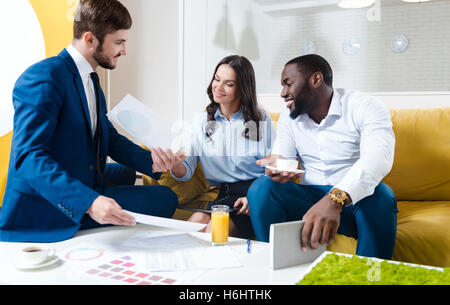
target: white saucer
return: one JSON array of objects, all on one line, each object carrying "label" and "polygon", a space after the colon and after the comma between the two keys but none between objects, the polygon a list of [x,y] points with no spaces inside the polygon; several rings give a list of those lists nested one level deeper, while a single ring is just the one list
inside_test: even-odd
[{"label": "white saucer", "polygon": [[59,259],[58,256],[50,256],[43,262],[39,264],[30,264],[17,259],[13,264],[16,269],[23,270],[30,270],[43,268],[51,265],[55,263],[60,260]]},{"label": "white saucer", "polygon": [[275,167],[271,166],[270,167],[269,165],[265,167],[271,170],[275,170],[279,172],[289,172],[298,174],[303,173],[305,173],[305,171],[300,169],[290,170],[281,170]]}]

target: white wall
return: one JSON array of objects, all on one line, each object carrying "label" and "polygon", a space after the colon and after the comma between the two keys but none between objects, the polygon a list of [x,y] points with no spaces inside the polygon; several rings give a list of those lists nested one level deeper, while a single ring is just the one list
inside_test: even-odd
[{"label": "white wall", "polygon": [[[336,87],[353,88],[379,95],[391,108],[420,107],[449,105],[450,75],[450,30],[450,1],[439,0],[415,5],[400,5],[381,6],[381,21],[369,23],[366,16],[367,10],[342,10],[324,0],[319,8],[311,9],[298,8],[291,11],[284,6],[276,13],[270,13],[271,7],[258,5],[262,3],[278,3],[274,1],[230,0],[122,0],[132,14],[134,21],[128,44],[128,56],[120,59],[118,68],[110,73],[111,106],[115,105],[125,94],[130,93],[158,112],[169,119],[191,121],[195,114],[202,111],[209,102],[206,91],[216,64],[226,55],[239,54],[250,59],[255,69],[260,103],[270,111],[283,106],[280,96],[280,73],[285,62],[301,54],[301,44],[306,40],[315,40],[319,49],[318,53],[330,60],[334,70]],[[390,49],[390,38],[396,32],[402,32],[410,38],[410,46],[404,54],[394,54]],[[344,39],[356,35],[361,39],[363,48],[357,56],[347,56],[342,53],[342,43]],[[433,90],[438,92],[427,94]]]},{"label": "white wall", "polygon": [[[280,98],[280,75],[285,62],[300,55],[303,42],[313,40],[319,49],[317,53],[328,59],[334,71],[334,86],[365,91],[381,98],[389,108],[418,108],[450,106],[450,25],[450,1],[437,0],[427,3],[409,4],[399,1],[380,1],[379,21],[369,21],[367,15],[369,9],[349,10],[339,9],[334,1],[286,1],[281,4],[275,0],[184,0],[185,5],[184,26],[184,119],[189,120],[209,103],[205,92],[217,62],[226,55],[239,54],[248,57],[254,66],[256,74],[259,101],[268,111],[279,111],[284,106]],[[397,33],[404,33],[409,39],[409,46],[405,53],[398,54],[393,52],[390,47],[391,39]],[[351,38],[359,38],[362,46],[360,53],[352,56],[343,54],[342,42]]]},{"label": "white wall", "polygon": [[209,102],[206,91],[217,63],[227,55],[238,54],[247,57],[253,64],[257,78],[257,86],[264,87],[265,80],[270,70],[270,64],[266,64],[271,61],[270,52],[263,52],[271,46],[268,34],[270,24],[268,15],[263,13],[261,7],[251,0],[184,0],[184,93],[184,106],[183,115],[185,121],[191,121],[195,114],[203,111]]},{"label": "white wall", "polygon": [[29,66],[45,58],[45,44],[44,39],[40,25],[32,6],[29,1],[21,0],[9,3],[0,10],[0,26],[5,29],[14,29],[5,31],[2,36],[4,40],[8,42],[9,47],[3,47],[0,51],[0,57],[2,61],[0,77],[0,137],[1,137],[13,130],[13,122],[14,110],[12,100],[12,92],[17,79],[24,71]]},{"label": "white wall", "polygon": [[[179,61],[178,57],[179,51],[179,16],[180,0],[122,0],[121,2],[127,7],[133,17],[133,23],[127,44],[127,56],[120,58],[116,69],[110,72],[110,107],[114,107],[128,92],[155,111],[167,118],[174,121],[178,120],[178,101],[180,92],[179,87]],[[126,133],[119,129],[121,133]]]},{"label": "white wall", "polygon": [[[367,17],[367,9],[341,9],[334,5],[327,9],[303,10],[286,10],[282,13],[272,14],[271,27],[273,65],[271,72],[271,81],[263,93],[273,93],[279,91],[279,80],[282,67],[288,60],[301,55],[301,47],[304,42],[310,40],[315,42],[318,49],[316,53],[326,58],[334,70],[335,86],[375,92],[442,91],[450,91],[450,1],[434,1],[416,4],[408,4],[399,0],[387,5],[385,0],[381,0],[379,20],[370,22]],[[403,54],[394,53],[391,49],[392,36],[400,32],[409,38],[409,47]],[[346,55],[342,50],[343,41],[353,38],[359,39],[361,44],[360,52],[355,55]]]}]

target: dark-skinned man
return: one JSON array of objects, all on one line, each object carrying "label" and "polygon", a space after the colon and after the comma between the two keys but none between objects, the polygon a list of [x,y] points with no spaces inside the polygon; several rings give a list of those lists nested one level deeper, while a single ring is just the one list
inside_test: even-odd
[{"label": "dark-skinned man", "polygon": [[[300,238],[303,252],[309,247],[316,249],[320,244],[325,245],[333,241],[337,233],[357,238],[357,255],[391,259],[396,239],[397,213],[397,205],[393,191],[381,181],[391,170],[394,156],[395,138],[389,111],[379,99],[355,90],[333,89],[333,74],[329,64],[322,56],[310,54],[292,59],[284,67],[281,78],[282,91],[281,96],[286,104],[286,109],[281,113],[278,125],[277,137],[272,154],[256,162],[262,166],[275,166],[278,158],[294,159],[298,158],[301,166],[305,171],[304,175],[266,169],[266,175],[256,180],[248,191],[250,215],[257,239],[268,242],[270,225],[287,221],[304,220],[303,230]],[[292,182],[301,176],[301,184]]]}]

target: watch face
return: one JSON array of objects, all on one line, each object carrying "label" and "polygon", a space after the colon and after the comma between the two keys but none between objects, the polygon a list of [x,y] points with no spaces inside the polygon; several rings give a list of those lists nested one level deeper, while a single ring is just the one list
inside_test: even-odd
[{"label": "watch face", "polygon": [[333,192],[332,192],[335,197],[339,200],[346,199],[346,193],[340,190],[336,189],[334,189]]}]

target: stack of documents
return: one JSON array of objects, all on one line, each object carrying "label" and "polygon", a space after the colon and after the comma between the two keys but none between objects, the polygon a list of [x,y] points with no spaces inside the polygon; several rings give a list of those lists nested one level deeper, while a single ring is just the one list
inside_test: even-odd
[{"label": "stack of documents", "polygon": [[198,223],[146,215],[125,211],[135,217],[137,223],[162,227],[176,230],[148,231],[141,231],[137,232],[121,244],[121,248],[142,249],[145,254],[145,259],[146,269],[150,271],[180,271],[191,270],[214,269],[233,268],[242,266],[228,246],[221,246],[213,247],[210,242],[196,237],[186,232],[196,232],[204,228],[207,225]]},{"label": "stack of documents", "polygon": [[159,236],[153,232],[137,232],[120,245],[124,248],[137,248],[145,250],[145,258],[146,270],[153,271],[180,271],[193,270],[233,268],[242,266],[228,246],[213,247],[210,242],[198,238],[187,233],[163,233]]}]

